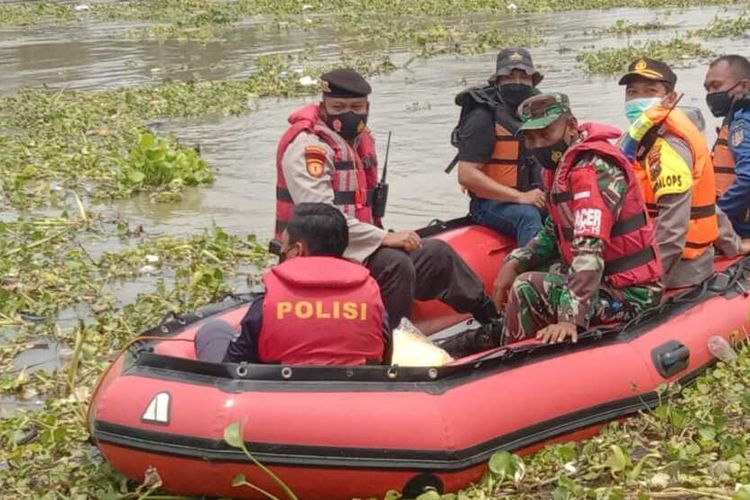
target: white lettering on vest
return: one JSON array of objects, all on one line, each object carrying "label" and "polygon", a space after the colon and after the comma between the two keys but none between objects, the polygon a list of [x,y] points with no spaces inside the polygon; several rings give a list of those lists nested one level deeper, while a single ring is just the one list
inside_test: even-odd
[{"label": "white lettering on vest", "polygon": [[575,227],[574,234],[596,235],[600,235],[601,229],[601,225],[602,213],[600,209],[590,208],[583,208],[576,211],[575,218]]}]

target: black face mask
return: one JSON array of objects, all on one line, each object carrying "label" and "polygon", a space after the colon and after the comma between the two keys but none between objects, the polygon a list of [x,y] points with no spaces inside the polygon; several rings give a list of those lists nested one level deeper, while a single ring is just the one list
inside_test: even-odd
[{"label": "black face mask", "polygon": [[525,100],[533,95],[533,87],[525,84],[515,83],[506,83],[498,86],[498,93],[501,100],[513,108],[514,113],[520,104]]},{"label": "black face mask", "polygon": [[738,86],[742,82],[737,82],[734,86],[724,91],[710,93],[706,95],[706,102],[712,114],[716,117],[723,117],[729,114],[733,101],[729,94],[729,92]]},{"label": "black face mask", "polygon": [[536,157],[542,167],[548,169],[553,170],[557,168],[563,155],[569,147],[569,144],[561,137],[557,142],[551,145],[538,148],[530,148],[529,152]]},{"label": "black face mask", "polygon": [[333,130],[343,137],[346,141],[353,141],[361,132],[365,130],[368,117],[368,114],[359,114],[349,111],[349,112],[333,115],[327,114],[324,119],[325,123]]}]

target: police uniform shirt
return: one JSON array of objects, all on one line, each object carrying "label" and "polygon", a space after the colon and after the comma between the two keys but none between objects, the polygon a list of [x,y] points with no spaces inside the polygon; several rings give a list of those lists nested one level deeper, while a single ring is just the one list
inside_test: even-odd
[{"label": "police uniform shirt", "polygon": [[[659,214],[656,220],[656,237],[664,272],[665,287],[670,288],[678,288],[690,286],[700,283],[709,278],[713,272],[714,249],[710,246],[698,259],[686,260],[681,258],[689,227],[693,180],[692,176],[693,160],[691,151],[687,142],[669,133],[656,141],[645,161],[646,171],[650,179],[659,210]],[[717,211],[720,233],[716,243],[722,252],[731,256],[737,255],[740,242],[724,214]]]},{"label": "police uniform shirt", "polygon": [[[289,144],[282,158],[282,168],[287,187],[294,203],[313,202],[334,204],[334,192],[332,182],[334,171],[334,150],[315,135],[303,131]],[[349,231],[349,244],[343,257],[362,263],[381,246],[387,232],[371,224],[364,223],[345,214]],[[309,169],[305,150],[310,147],[326,150],[323,170]]]},{"label": "police uniform shirt", "polygon": [[742,101],[742,105],[736,108],[731,116],[728,134],[728,144],[730,152],[735,163],[736,176],[730,187],[725,191],[719,199],[718,204],[731,219],[737,232],[743,237],[750,237],[750,177],[750,106],[747,95]]}]

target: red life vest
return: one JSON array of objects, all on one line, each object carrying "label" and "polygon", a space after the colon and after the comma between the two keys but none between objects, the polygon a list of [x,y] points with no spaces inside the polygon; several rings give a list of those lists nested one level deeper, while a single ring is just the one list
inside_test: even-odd
[{"label": "red life vest", "polygon": [[340,258],[328,257],[303,257],[291,259],[269,270],[263,277],[266,290],[262,311],[262,325],[259,337],[258,353],[262,362],[288,364],[325,365],[361,365],[369,361],[382,361],[385,347],[383,332],[384,307],[377,284],[365,267]]},{"label": "red life vest", "polygon": [[345,214],[366,223],[380,222],[373,220],[371,205],[372,190],[378,184],[377,171],[377,160],[374,142],[368,130],[361,133],[353,148],[338,134],[329,128],[320,118],[319,105],[308,104],[300,108],[288,117],[291,126],[283,135],[277,147],[276,164],[277,171],[275,239],[279,240],[291,216],[294,203],[288,190],[282,167],[283,156],[290,143],[303,131],[315,135],[328,145],[334,152],[334,156],[331,160],[334,166],[332,185],[334,193],[334,204]]},{"label": "red life vest", "polygon": [[[604,281],[617,288],[649,284],[659,281],[662,276],[662,270],[655,242],[654,229],[648,218],[638,183],[629,160],[609,140],[618,138],[621,133],[618,129],[604,125],[589,123],[580,128],[583,140],[569,149],[562,158],[560,166],[554,171],[545,169],[545,181],[549,194],[549,214],[556,225],[558,245],[564,263],[569,266],[572,262],[572,239],[578,236],[591,236],[604,240]],[[619,215],[615,221],[611,221],[611,214],[598,193],[576,190],[575,197],[570,185],[571,172],[583,157],[591,153],[614,164],[626,174],[627,186]],[[611,224],[610,234],[600,234],[599,230],[607,217]],[[586,186],[596,186],[598,180],[594,177]]]}]

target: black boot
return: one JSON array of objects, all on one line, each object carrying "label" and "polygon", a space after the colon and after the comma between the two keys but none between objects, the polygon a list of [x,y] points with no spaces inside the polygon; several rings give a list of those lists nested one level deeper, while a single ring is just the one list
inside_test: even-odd
[{"label": "black boot", "polygon": [[475,310],[471,311],[474,318],[481,324],[488,324],[502,317],[498,312],[494,303],[491,298],[485,295],[480,304]]},{"label": "black boot", "polygon": [[462,332],[436,343],[441,348],[445,350],[454,358],[459,358],[498,347],[503,346],[503,325],[502,318],[496,318],[489,321],[478,328]]}]

